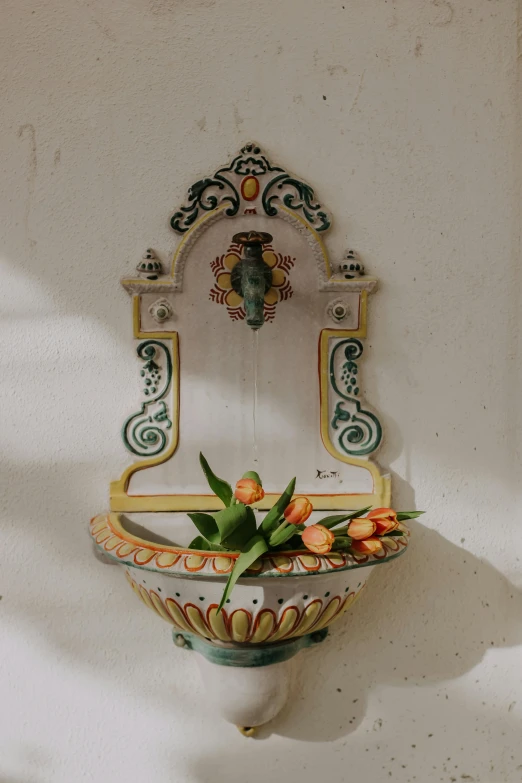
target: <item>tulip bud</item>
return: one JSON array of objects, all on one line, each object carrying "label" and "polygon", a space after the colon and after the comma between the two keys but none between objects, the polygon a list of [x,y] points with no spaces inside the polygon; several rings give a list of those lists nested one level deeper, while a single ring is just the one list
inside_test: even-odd
[{"label": "tulip bud", "polygon": [[284,512],[284,516],[287,522],[297,525],[304,523],[310,516],[313,510],[313,507],[307,497],[297,497],[290,502]]},{"label": "tulip bud", "polygon": [[382,549],[382,543],[379,538],[372,537],[364,540],[357,540],[352,542],[351,547],[356,553],[368,555],[375,554]]},{"label": "tulip bud", "polygon": [[375,523],[376,527],[375,531],[376,535],[384,535],[398,528],[397,514],[393,509],[387,508],[379,508],[371,511],[367,514],[367,518],[371,520]]},{"label": "tulip bud", "polygon": [[317,554],[326,554],[331,550],[335,537],[334,533],[324,526],[319,524],[307,526],[302,534],[302,542],[309,550]]},{"label": "tulip bud", "polygon": [[366,518],[355,518],[348,524],[347,535],[349,536],[354,540],[363,540],[373,536],[376,531],[376,525],[373,520]]},{"label": "tulip bud", "polygon": [[237,500],[247,505],[255,503],[263,499],[265,493],[261,485],[251,478],[242,478],[237,482],[234,494]]}]

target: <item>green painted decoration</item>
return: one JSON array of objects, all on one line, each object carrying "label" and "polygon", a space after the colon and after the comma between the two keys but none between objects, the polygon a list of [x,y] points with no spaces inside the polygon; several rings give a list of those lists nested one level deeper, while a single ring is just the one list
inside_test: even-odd
[{"label": "green painted decoration", "polygon": [[147,399],[141,406],[140,411],[129,416],[122,427],[122,439],[127,449],[138,456],[154,456],[160,453],[165,447],[167,443],[167,432],[172,426],[172,422],[169,417],[166,403],[163,399],[167,393],[172,379],[172,361],[169,351],[163,343],[155,340],[146,340],[137,347],[137,356],[144,361],[140,374],[144,382],[143,394]]},{"label": "green painted decoration", "polygon": [[279,643],[241,646],[237,645],[219,646],[203,639],[195,634],[173,630],[173,640],[176,646],[197,651],[213,664],[236,667],[260,667],[282,662],[290,659],[302,649],[321,643],[328,636],[328,627],[307,635],[295,638]]},{"label": "green painted decoration", "polygon": [[[330,354],[329,374],[331,386],[341,400],[337,402],[331,424],[332,429],[335,433],[335,439],[339,448],[350,456],[363,456],[373,453],[378,447],[382,439],[382,427],[377,417],[369,411],[363,409],[357,397],[359,393],[357,360],[363,354],[363,346],[361,342],[353,338],[338,341]],[[337,366],[339,353],[343,348],[345,360],[340,367],[340,378],[338,378],[339,369]]]},{"label": "green painted decoration", "polygon": [[274,217],[279,214],[279,204],[304,217],[311,227],[318,232],[326,231],[331,226],[331,218],[315,197],[312,187],[291,175],[281,167],[271,164],[259,147],[253,144],[247,144],[228,166],[219,169],[211,176],[198,181],[188,189],[188,202],[172,215],[170,223],[175,231],[182,234],[188,231],[202,213],[212,211],[226,204],[225,215],[232,218],[239,213],[244,199],[241,178],[248,177],[257,180],[258,188],[253,196],[246,198],[246,207],[251,207],[257,197],[257,192],[261,192],[259,205],[267,216]]}]

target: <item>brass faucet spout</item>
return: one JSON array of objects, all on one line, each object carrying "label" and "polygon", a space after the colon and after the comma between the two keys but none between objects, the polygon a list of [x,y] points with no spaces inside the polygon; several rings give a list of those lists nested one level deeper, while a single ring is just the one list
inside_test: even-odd
[{"label": "brass faucet spout", "polygon": [[272,284],[272,270],[263,259],[263,245],[271,242],[273,238],[269,233],[249,231],[239,233],[233,236],[233,241],[241,245],[243,249],[241,261],[235,265],[230,276],[233,289],[243,298],[245,307],[247,325],[256,331],[264,324],[264,297]]}]

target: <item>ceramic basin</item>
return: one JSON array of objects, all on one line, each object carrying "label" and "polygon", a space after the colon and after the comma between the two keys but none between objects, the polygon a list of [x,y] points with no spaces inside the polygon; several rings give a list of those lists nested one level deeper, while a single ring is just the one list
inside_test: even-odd
[{"label": "ceramic basin", "polygon": [[195,534],[194,526],[185,513],[155,513],[111,514],[98,515],[90,523],[90,533],[99,551],[124,567],[129,584],[144,604],[181,632],[188,632],[217,643],[268,644],[284,641],[324,629],[339,618],[360,596],[372,572],[371,567],[401,556],[408,544],[409,534],[405,527],[403,536],[383,539],[383,551],[375,556],[356,556],[335,552],[322,556],[302,551],[264,555],[238,582],[219,615],[217,609],[226,580],[238,555],[191,550],[187,546]]}]

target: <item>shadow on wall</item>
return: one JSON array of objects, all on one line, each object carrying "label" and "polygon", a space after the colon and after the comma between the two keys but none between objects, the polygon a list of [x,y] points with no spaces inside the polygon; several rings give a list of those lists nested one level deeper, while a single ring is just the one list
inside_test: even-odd
[{"label": "shadow on wall", "polygon": [[[281,714],[255,735],[261,741],[275,734],[312,743],[332,741],[354,733],[365,717],[369,695],[380,686],[404,687],[430,685],[461,677],[476,666],[489,648],[522,645],[522,593],[492,566],[471,555],[419,523],[413,521],[411,549],[391,566],[377,567],[361,601],[339,626],[334,625],[325,643],[296,658],[299,669],[293,697]],[[218,763],[224,777],[239,771],[237,755],[200,758],[193,767],[197,781],[207,781]],[[462,721],[470,723],[474,720],[473,704],[454,703],[446,693],[446,708],[453,718],[462,711]],[[252,770],[265,752],[261,744],[249,744],[244,764]],[[383,721],[378,717],[373,728],[377,732]],[[278,754],[281,769],[285,768],[284,758]],[[444,714],[444,707],[440,705],[439,717]]]},{"label": "shadow on wall", "polygon": [[[365,715],[368,692],[376,686],[420,686],[458,678],[475,667],[490,647],[516,646],[522,643],[520,619],[522,612],[522,593],[494,568],[447,541],[435,532],[415,522],[412,526],[413,542],[410,551],[389,568],[377,568],[363,598],[341,627],[332,626],[331,636],[322,649],[315,650],[301,663],[300,678],[307,686],[300,689],[302,696],[269,726],[270,731],[312,742],[332,740],[353,732]],[[466,706],[466,720],[472,718]],[[448,697],[448,711],[453,709]],[[319,665],[321,676],[316,676]],[[291,726],[288,719],[291,710]]]}]

